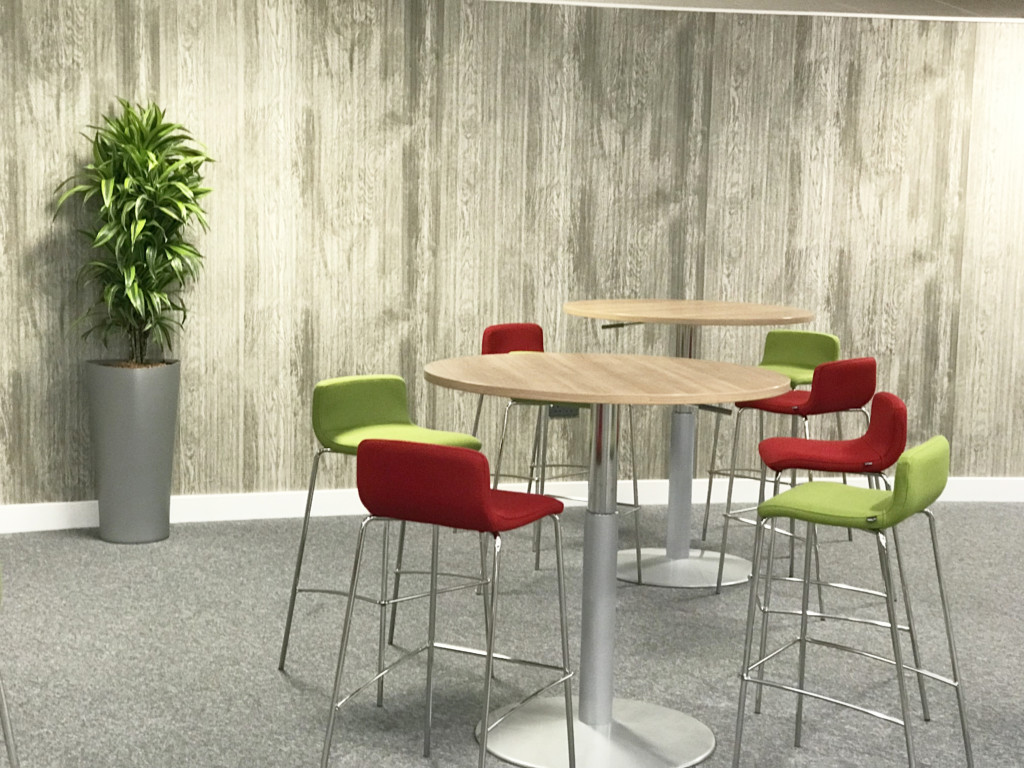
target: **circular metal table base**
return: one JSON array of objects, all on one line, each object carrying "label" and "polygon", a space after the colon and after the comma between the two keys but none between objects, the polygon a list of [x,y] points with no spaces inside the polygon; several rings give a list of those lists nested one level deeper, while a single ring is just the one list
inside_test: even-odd
[{"label": "circular metal table base", "polygon": [[[715,736],[708,727],[688,715],[657,705],[615,698],[612,707],[613,722],[608,726],[597,728],[573,721],[577,768],[683,768],[696,765],[709,758],[715,748]],[[535,699],[510,714],[489,733],[487,745],[488,752],[505,761],[526,768],[568,768],[568,756],[564,697],[555,696]],[[574,713],[578,713],[578,701],[574,696]],[[507,709],[498,711],[494,717],[504,714]]]},{"label": "circular metal table base", "polygon": [[[646,585],[682,588],[715,588],[719,564],[719,552],[711,550],[691,549],[689,558],[669,559],[666,555],[666,550],[643,548],[641,552],[642,583]],[[750,579],[752,567],[751,561],[726,553],[723,574],[722,586],[727,586],[745,583]],[[617,552],[617,579],[638,584],[635,548]]]}]

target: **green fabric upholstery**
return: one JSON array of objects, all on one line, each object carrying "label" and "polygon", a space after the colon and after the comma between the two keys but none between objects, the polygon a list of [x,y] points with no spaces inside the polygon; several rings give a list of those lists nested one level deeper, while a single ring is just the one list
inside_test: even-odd
[{"label": "green fabric upholstery", "polygon": [[774,330],[767,333],[762,359],[759,366],[777,372],[790,378],[792,387],[811,384],[814,370],[821,363],[838,361],[840,354],[840,346],[838,337],[824,333],[794,330]]},{"label": "green fabric upholstery", "polygon": [[886,527],[893,525],[902,520],[927,508],[938,499],[944,490],[948,479],[950,459],[950,447],[945,437],[940,435],[932,438],[926,442],[904,452],[897,462],[893,486],[893,501],[887,517]]},{"label": "green fabric upholstery", "polygon": [[940,435],[904,452],[897,462],[892,492],[855,487],[835,482],[813,481],[788,490],[760,504],[757,511],[761,518],[792,518],[812,523],[874,531],[889,528],[910,516],[926,509],[940,496],[948,480],[949,464],[949,444],[945,437]]},{"label": "green fabric upholstery", "polygon": [[335,378],[319,382],[313,391],[312,420],[314,432],[321,445],[333,451],[355,455],[360,441],[370,438],[396,440],[462,447],[479,450],[482,442],[468,434],[423,428],[412,423],[408,410],[406,384],[402,377],[391,375],[367,375]]}]

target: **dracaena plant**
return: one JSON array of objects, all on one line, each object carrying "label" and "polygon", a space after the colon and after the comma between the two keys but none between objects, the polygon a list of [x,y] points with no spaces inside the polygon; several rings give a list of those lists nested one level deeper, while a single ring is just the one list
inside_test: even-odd
[{"label": "dracaena plant", "polygon": [[122,98],[120,114],[104,116],[103,126],[91,126],[92,161],[58,187],[57,211],[71,198],[79,198],[89,215],[89,223],[79,231],[91,241],[90,259],[80,268],[79,279],[98,290],[96,301],[81,319],[90,323],[83,336],[99,332],[105,347],[112,336],[126,339],[131,364],[143,364],[150,344],[171,351],[173,338],[188,317],[183,295],[198,275],[204,259],[194,244],[186,239],[192,222],[207,230],[207,222],[201,200],[211,191],[202,185],[202,165],[212,160],[183,126],[166,120],[164,110],[154,104],[134,106]]}]

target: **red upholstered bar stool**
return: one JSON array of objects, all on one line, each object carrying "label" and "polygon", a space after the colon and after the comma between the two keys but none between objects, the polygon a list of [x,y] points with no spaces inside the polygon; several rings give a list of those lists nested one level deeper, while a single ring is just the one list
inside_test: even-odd
[{"label": "red upholstered bar stool", "polygon": [[872,399],[867,431],[861,437],[845,440],[814,440],[802,438],[782,437],[767,438],[759,444],[758,451],[763,463],[763,479],[769,469],[775,472],[775,493],[778,493],[781,473],[793,469],[836,474],[867,474],[870,487],[878,487],[880,483],[889,488],[889,483],[884,473],[894,464],[906,447],[907,433],[907,409],[905,403],[893,393],[879,392]]},{"label": "red upholstered bar stool", "polygon": [[[787,376],[793,389],[810,385],[816,368],[821,364],[838,360],[840,356],[840,343],[838,337],[822,332],[780,329],[767,332],[759,366]],[[701,541],[706,541],[714,480],[718,475],[726,475],[732,478],[739,472],[734,463],[727,469],[719,469],[716,465],[717,453],[722,417],[732,415],[732,408],[705,405],[705,409],[715,411],[715,419],[708,477],[707,495]],[[739,411],[734,426],[734,442],[739,430]],[[794,416],[792,428],[792,435],[797,435],[797,421]],[[764,438],[763,427],[759,438]]]},{"label": "red upholstered bar stool", "polygon": [[[737,413],[734,432],[728,488],[720,551],[719,571],[716,592],[721,589],[729,524],[731,519],[741,519],[742,510],[732,512],[732,500],[738,455],[740,418],[745,411],[757,411],[761,419],[759,430],[763,441],[764,414],[769,413],[791,416],[802,421],[804,438],[809,436],[808,417],[835,413],[840,436],[842,432],[840,417],[843,412],[860,411],[867,418],[865,408],[875,391],[877,366],[874,358],[867,357],[823,363],[814,369],[810,390],[794,390],[772,398],[736,403]],[[764,501],[764,470],[759,500]],[[795,484],[795,474],[791,483]]]},{"label": "red upholstered bar stool", "polygon": [[[567,735],[568,765],[575,767],[575,757],[568,634],[559,515],[563,508],[562,502],[543,495],[493,490],[486,456],[476,451],[464,448],[385,440],[365,440],[359,445],[357,457],[357,483],[360,499],[370,514],[361,524],[356,547],[321,764],[322,768],[327,768],[340,707],[358,692],[370,686],[411,656],[426,652],[426,685],[424,719],[424,757],[430,756],[434,650],[446,650],[482,656],[485,660],[482,722],[479,727],[479,767],[485,764],[489,729],[491,688],[495,660],[554,670],[558,676],[540,690],[562,685],[564,691]],[[371,678],[343,696],[342,685],[366,535],[371,525],[392,520],[432,526],[431,564],[429,574],[429,613],[426,643],[383,667]],[[555,533],[556,570],[562,657],[559,665],[497,656],[494,648],[498,615],[499,580],[502,534],[533,523],[546,517],[552,520]],[[486,649],[475,650],[436,641],[435,633],[439,577],[447,575],[439,573],[439,529],[443,528],[478,532],[493,542],[489,577],[482,573],[479,580],[463,581],[461,587],[489,586],[489,617],[485,625]],[[365,597],[381,607],[402,597],[378,601]]]},{"label": "red upholstered bar stool", "polygon": [[[758,449],[763,463],[761,499],[765,498],[763,488],[768,469],[775,471],[774,496],[779,493],[782,473],[793,470],[806,470],[810,476],[812,472],[842,474],[845,482],[847,474],[866,474],[870,488],[891,487],[885,473],[894,465],[905,449],[907,437],[907,409],[905,403],[893,393],[879,392],[872,399],[868,428],[862,436],[847,440],[813,440],[801,438],[781,437],[770,438],[760,442]],[[817,584],[819,606],[823,609],[824,603],[820,573]]]},{"label": "red upholstered bar stool", "polygon": [[[589,463],[551,465],[547,459],[549,424],[552,419],[563,419],[577,417],[580,411],[589,409],[588,404],[556,404],[510,398],[505,407],[497,451],[493,468],[493,487],[497,488],[502,477],[519,477],[514,475],[502,475],[502,464],[510,412],[513,406],[530,406],[538,409],[529,467],[527,492],[535,489],[543,495],[550,469],[557,469],[569,474],[584,474],[589,472]],[[481,354],[503,354],[527,352],[544,352],[543,327],[534,323],[505,323],[488,326],[482,334]],[[632,504],[622,505],[625,509],[634,513],[634,525],[636,537],[638,578],[640,577],[640,556],[639,521],[635,516],[639,509],[632,412],[629,406],[628,417],[633,495]],[[477,436],[485,395],[480,395],[471,434]],[[535,568],[540,568],[540,526],[537,525],[534,538]]]}]

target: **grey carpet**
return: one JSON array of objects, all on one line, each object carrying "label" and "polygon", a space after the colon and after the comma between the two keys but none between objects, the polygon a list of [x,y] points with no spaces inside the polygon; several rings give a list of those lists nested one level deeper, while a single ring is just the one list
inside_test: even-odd
[{"label": "grey carpet", "polygon": [[[93,531],[18,534],[0,538],[3,590],[0,659],[24,767],[312,767],[319,759],[341,617],[341,600],[319,595],[300,597],[286,674],[276,669],[299,520],[175,525],[169,541],[131,547],[101,543]],[[937,509],[972,722],[976,764],[984,768],[1024,765],[1024,714],[1018,609],[1024,578],[1020,558],[1024,505],[941,504]],[[706,766],[729,766],[733,747],[740,643],[747,588],[731,587],[722,594],[622,585],[619,589],[616,694],[686,711],[712,727],[719,744]],[[383,710],[366,694],[342,710],[334,766],[473,766],[477,762],[472,728],[479,716],[481,662],[444,654],[438,660],[433,758],[421,757],[422,665],[414,663],[390,677]],[[748,715],[744,745],[746,766],[905,766],[900,729],[817,702],[807,703],[803,747],[792,748],[793,696],[768,691],[762,716]],[[548,548],[541,572],[533,572],[528,533],[517,533],[506,540],[501,636],[504,650],[555,655],[553,555]],[[338,585],[347,577],[358,519],[314,519],[307,583]],[[904,536],[927,659],[942,659],[943,639],[922,523],[911,523]],[[914,721],[922,766],[955,766],[964,764],[951,691],[931,685],[932,722]],[[823,656],[810,658],[811,678],[886,709],[896,699],[885,670]],[[826,574],[852,582],[859,574],[878,582],[873,540],[840,541],[833,533],[822,549]],[[478,644],[483,630],[478,598],[464,593],[443,604],[441,635]],[[577,627],[583,512],[577,509],[565,515],[572,626]],[[353,666],[369,670],[375,647],[372,610],[364,606],[354,641]],[[423,608],[409,604],[399,614],[399,642],[414,645],[422,635]],[[472,566],[477,542],[470,535],[445,534],[449,560]],[[500,671],[495,702],[509,701],[526,682],[519,672]],[[663,537],[663,510],[646,511],[641,538],[652,547]],[[730,551],[749,555],[753,534],[747,528],[732,536]],[[631,527],[623,522],[622,545],[632,544]]]}]

